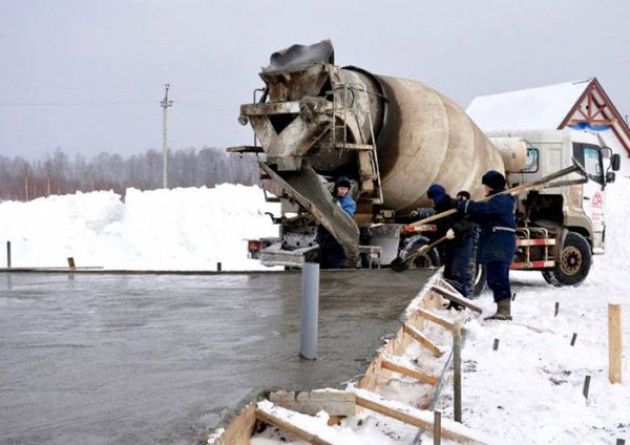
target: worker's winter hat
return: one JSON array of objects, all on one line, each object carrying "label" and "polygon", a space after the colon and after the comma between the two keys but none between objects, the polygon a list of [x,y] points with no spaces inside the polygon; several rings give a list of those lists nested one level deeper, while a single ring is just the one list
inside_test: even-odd
[{"label": "worker's winter hat", "polygon": [[506,185],[506,181],[504,176],[499,172],[495,170],[490,170],[484,174],[482,178],[482,184],[487,186],[494,190],[504,190]]},{"label": "worker's winter hat", "polygon": [[351,184],[349,178],[345,176],[342,176],[338,177],[335,183],[335,188],[341,187],[350,188],[351,188]]},{"label": "worker's winter hat", "polygon": [[430,199],[436,200],[440,200],[438,199],[447,193],[446,192],[443,186],[439,184],[435,183],[428,188],[427,195]]},{"label": "worker's winter hat", "polygon": [[446,190],[439,184],[431,184],[431,186],[427,192],[427,196],[431,199],[435,199],[439,196],[444,195],[446,194]]}]

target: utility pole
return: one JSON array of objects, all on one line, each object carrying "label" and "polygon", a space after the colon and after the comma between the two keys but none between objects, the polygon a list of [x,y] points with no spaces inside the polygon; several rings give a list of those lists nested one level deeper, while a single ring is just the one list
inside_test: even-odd
[{"label": "utility pole", "polygon": [[161,102],[161,106],[163,109],[163,188],[166,189],[167,187],[167,109],[173,105],[173,101],[168,100],[168,92],[171,84],[165,84],[165,95],[163,101]]}]

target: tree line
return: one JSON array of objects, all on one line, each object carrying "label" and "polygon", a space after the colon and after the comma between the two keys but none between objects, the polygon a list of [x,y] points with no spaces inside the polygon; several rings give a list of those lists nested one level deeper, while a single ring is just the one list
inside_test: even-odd
[{"label": "tree line", "polygon": [[[143,154],[124,157],[118,154],[102,153],[88,160],[85,156],[77,155],[72,159],[59,148],[53,153],[40,160],[28,161],[20,157],[12,158],[0,155],[0,200],[11,200],[26,201],[44,196],[68,194],[101,190],[111,190],[123,196],[127,188],[133,188],[145,191],[162,188],[163,176],[162,152],[150,150]],[[222,183],[250,185],[260,184],[260,174],[256,157],[252,155],[230,154],[219,148],[208,147],[200,150],[189,148],[167,152],[167,184],[169,188],[206,186],[210,188]]]}]

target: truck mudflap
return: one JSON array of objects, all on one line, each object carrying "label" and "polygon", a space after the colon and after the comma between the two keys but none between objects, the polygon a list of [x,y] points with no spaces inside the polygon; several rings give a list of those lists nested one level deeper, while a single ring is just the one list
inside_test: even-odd
[{"label": "truck mudflap", "polygon": [[310,167],[305,167],[298,171],[283,171],[281,174],[262,162],[259,167],[275,181],[294,199],[305,209],[337,240],[344,250],[347,265],[353,266],[357,264],[359,257],[359,229],[353,219],[338,205],[333,202],[330,192],[325,188],[316,172]]}]

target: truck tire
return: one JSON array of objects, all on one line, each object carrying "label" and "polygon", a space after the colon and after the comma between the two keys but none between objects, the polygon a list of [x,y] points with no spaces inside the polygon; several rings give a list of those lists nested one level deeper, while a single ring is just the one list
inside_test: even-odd
[{"label": "truck tire", "polygon": [[415,253],[421,246],[430,243],[429,239],[423,236],[415,236],[405,241],[404,245],[400,250],[397,257],[390,263],[390,268],[397,272],[402,272],[410,268],[414,269],[437,268],[441,266],[441,261],[438,251],[434,248],[423,254],[411,259],[407,258]]},{"label": "truck tire", "polygon": [[556,265],[553,269],[545,270],[542,273],[544,279],[549,283],[555,286],[576,286],[582,283],[589,273],[591,264],[591,252],[589,244],[583,236],[574,232],[569,232],[565,238],[564,243],[556,261]]}]

